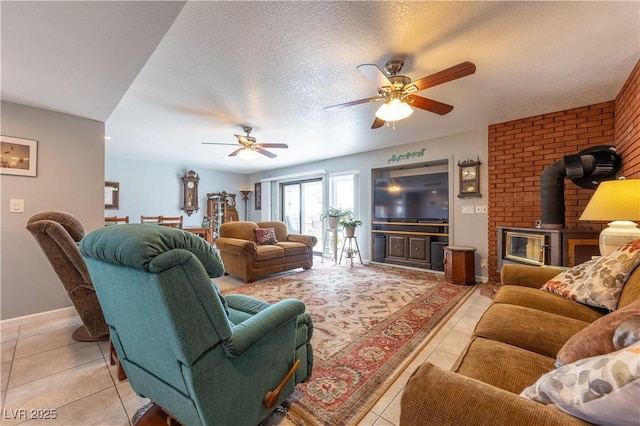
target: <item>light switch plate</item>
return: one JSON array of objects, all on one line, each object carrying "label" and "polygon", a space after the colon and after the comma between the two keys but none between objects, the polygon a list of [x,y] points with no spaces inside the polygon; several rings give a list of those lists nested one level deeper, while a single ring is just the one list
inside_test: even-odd
[{"label": "light switch plate", "polygon": [[474,214],[474,206],[462,206],[462,214]]},{"label": "light switch plate", "polygon": [[10,199],[10,213],[24,213],[24,199]]}]

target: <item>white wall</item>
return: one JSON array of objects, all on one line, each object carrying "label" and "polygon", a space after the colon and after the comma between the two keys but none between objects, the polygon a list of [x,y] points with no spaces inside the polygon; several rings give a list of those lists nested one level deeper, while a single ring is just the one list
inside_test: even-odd
[{"label": "white wall", "polygon": [[[34,238],[25,228],[28,219],[34,214],[49,210],[59,210],[71,212],[80,219],[88,231],[103,226],[104,136],[104,123],[87,119],[3,101],[1,105],[1,130],[3,135],[38,140],[37,178],[7,175],[0,175],[1,194],[0,199],[0,264],[1,294],[0,319],[11,318],[72,306],[65,291]],[[9,213],[9,199],[24,199],[25,213]]]},{"label": "white wall", "polygon": [[[449,161],[449,171],[451,179],[450,202],[450,245],[476,247],[476,276],[487,277],[488,273],[485,263],[488,256],[488,214],[462,215],[462,206],[475,205],[487,205],[488,184],[487,159],[488,134],[486,129],[389,148],[270,171],[252,174],[249,178],[250,184],[277,176],[293,175],[318,170],[325,170],[327,174],[350,170],[359,170],[359,181],[360,199],[357,208],[365,225],[357,230],[363,257],[370,258],[371,240],[371,205],[372,201],[371,170],[393,166],[405,166],[444,159]],[[480,180],[482,198],[458,199],[459,177],[457,162],[479,157],[482,163],[480,167],[481,175]],[[425,151],[423,156],[397,162],[387,162],[392,156],[408,152],[421,151],[424,147]],[[273,206],[278,206],[278,189],[274,183],[271,193]],[[250,209],[250,220],[258,220],[260,213]]]},{"label": "white wall", "polygon": [[[161,163],[107,156],[105,160],[105,180],[119,182],[119,210],[104,210],[105,216],[130,216],[130,223],[139,223],[141,215],[150,216],[162,215],[167,216],[184,216],[184,226],[200,226],[206,213],[206,194],[225,191],[236,194],[236,205],[240,220],[244,219],[244,204],[240,190],[248,187],[248,175],[242,174],[195,168],[185,164],[179,164]],[[198,189],[199,203],[199,210],[189,216],[181,209],[183,193],[182,176],[191,169],[197,172],[200,178]]]}]

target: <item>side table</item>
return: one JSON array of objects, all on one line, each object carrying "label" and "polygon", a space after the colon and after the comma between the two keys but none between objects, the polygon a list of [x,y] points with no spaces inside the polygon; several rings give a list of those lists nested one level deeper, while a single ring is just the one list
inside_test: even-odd
[{"label": "side table", "polygon": [[455,284],[475,284],[475,253],[476,249],[471,247],[457,246],[448,246],[444,248],[444,261],[445,281]]}]

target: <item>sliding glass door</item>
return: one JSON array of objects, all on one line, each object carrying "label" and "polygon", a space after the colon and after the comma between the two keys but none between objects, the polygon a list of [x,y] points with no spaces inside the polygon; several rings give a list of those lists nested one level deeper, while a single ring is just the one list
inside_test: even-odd
[{"label": "sliding glass door", "polygon": [[[290,233],[296,233],[316,236],[320,241],[322,238],[322,224],[320,217],[323,210],[323,185],[321,179],[281,183],[282,219],[287,225]],[[318,244],[315,249],[318,250]]]}]

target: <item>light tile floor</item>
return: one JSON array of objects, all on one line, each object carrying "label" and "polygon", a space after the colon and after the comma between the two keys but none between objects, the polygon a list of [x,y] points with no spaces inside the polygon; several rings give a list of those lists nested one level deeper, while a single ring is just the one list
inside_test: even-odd
[{"label": "light tile floor", "polygon": [[[30,324],[1,330],[0,387],[1,410],[0,423],[4,426],[19,424],[74,425],[128,425],[135,411],[149,401],[137,396],[126,381],[117,381],[115,368],[109,364],[109,342],[91,343],[74,342],[70,335],[81,323],[78,317]],[[482,296],[478,287],[444,325],[377,402],[359,424],[365,426],[399,426],[400,399],[403,388],[411,374],[418,366],[427,361],[446,369],[451,368],[471,337],[475,325],[492,301],[488,297]],[[34,419],[33,414],[45,416],[55,410],[56,419]],[[216,281],[221,288],[225,287],[225,278]]]}]

